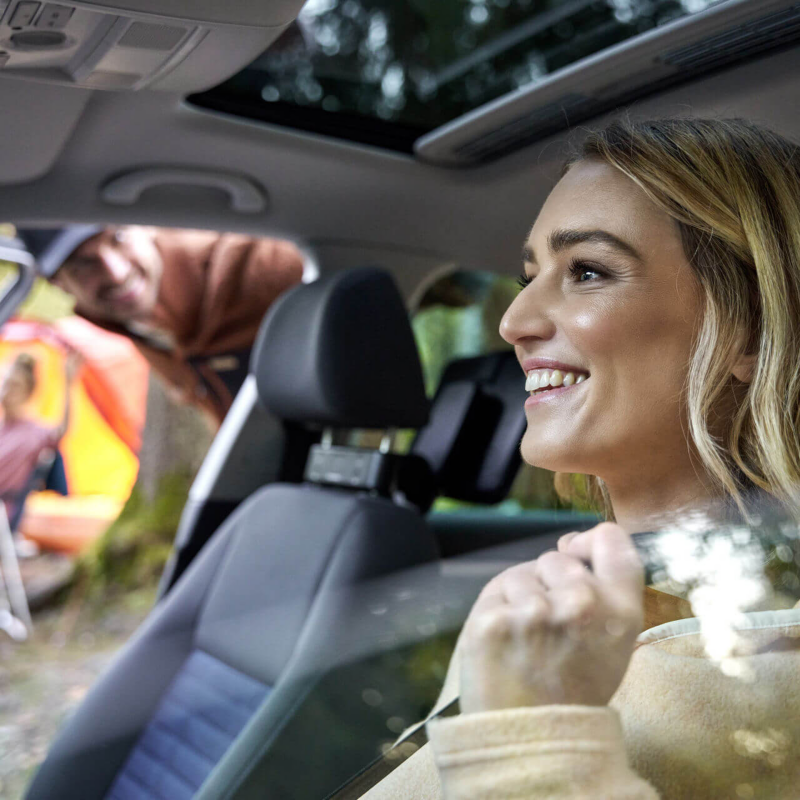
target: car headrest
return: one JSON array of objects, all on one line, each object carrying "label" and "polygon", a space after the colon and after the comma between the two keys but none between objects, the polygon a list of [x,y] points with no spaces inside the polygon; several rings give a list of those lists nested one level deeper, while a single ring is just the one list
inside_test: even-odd
[{"label": "car headrest", "polygon": [[426,423],[429,411],[418,354],[405,305],[391,277],[383,271],[371,267],[336,273],[289,290],[274,303],[263,321],[253,352],[250,369],[255,376],[261,402],[277,416],[290,421],[342,428],[418,428]]},{"label": "car headrest", "polygon": [[487,504],[499,502],[507,496],[521,462],[519,446],[526,426],[524,376],[513,352],[507,351],[454,361],[447,366],[432,404],[430,421],[418,434],[410,450],[427,460],[435,476],[438,492],[454,499]]}]

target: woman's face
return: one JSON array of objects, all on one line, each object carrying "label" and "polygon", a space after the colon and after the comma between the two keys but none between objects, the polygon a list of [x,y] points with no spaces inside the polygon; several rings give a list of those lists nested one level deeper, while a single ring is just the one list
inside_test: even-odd
[{"label": "woman's face", "polygon": [[22,370],[10,367],[7,372],[5,377],[0,385],[0,404],[6,412],[18,410],[26,403],[30,396],[31,392],[31,388],[27,377]]},{"label": "woman's face", "polygon": [[684,253],[677,224],[649,200],[635,183],[613,167],[596,161],[582,161],[572,166],[549,195],[528,237],[524,251],[524,271],[530,281],[508,309],[501,323],[501,334],[515,349],[531,392],[526,403],[527,428],[521,449],[526,462],[552,470],[598,475],[608,481],[624,477],[655,478],[688,462],[686,413],[682,399],[694,338],[702,313],[703,293]]}]

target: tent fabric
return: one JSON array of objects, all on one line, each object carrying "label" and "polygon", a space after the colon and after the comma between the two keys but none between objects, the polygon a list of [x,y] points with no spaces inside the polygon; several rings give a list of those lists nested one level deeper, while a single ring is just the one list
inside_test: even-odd
[{"label": "tent fabric", "polygon": [[26,320],[12,320],[4,326],[0,335],[0,364],[9,364],[19,352],[29,352],[37,360],[37,388],[29,403],[30,416],[44,424],[58,424],[63,410],[64,362],[68,348],[78,351],[84,359],[84,365],[72,389],[72,414],[69,428],[60,446],[71,494],[82,496],[103,495],[121,502],[126,500],[135,482],[138,469],[138,455],[144,423],[149,369],[147,363],[127,338],[105,331],[74,315],[49,324]]}]

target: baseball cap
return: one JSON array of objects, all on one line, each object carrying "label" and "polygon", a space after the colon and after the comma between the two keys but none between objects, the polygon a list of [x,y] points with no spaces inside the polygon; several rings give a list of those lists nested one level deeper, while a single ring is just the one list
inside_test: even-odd
[{"label": "baseball cap", "polygon": [[37,273],[46,278],[51,278],[75,250],[88,239],[103,231],[106,226],[98,225],[74,225],[61,228],[38,228],[17,230],[17,236],[25,245],[36,261]]}]

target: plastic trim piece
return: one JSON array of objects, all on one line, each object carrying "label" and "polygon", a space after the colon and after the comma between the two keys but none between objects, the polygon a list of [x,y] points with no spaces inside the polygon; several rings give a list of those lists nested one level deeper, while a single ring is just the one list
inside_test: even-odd
[{"label": "plastic trim piece", "polygon": [[0,300],[0,325],[4,324],[28,295],[34,283],[36,275],[34,258],[24,247],[21,243],[14,239],[0,240],[0,260],[16,264],[19,268],[19,276],[14,284]]},{"label": "plastic trim piece", "polygon": [[189,493],[192,500],[200,503],[212,500],[232,500],[238,502],[251,494],[263,485],[278,478],[283,456],[283,429],[279,420],[268,413],[259,403],[255,377],[251,373],[245,380],[221,426],[195,478]]},{"label": "plastic trim piece", "polygon": [[101,196],[104,201],[113,205],[134,205],[145,191],[158,186],[173,185],[195,186],[222,190],[230,196],[230,209],[243,214],[264,212],[267,207],[267,197],[265,192],[250,179],[228,173],[177,167],[169,168],[155,167],[136,170],[111,179],[101,188]]}]

